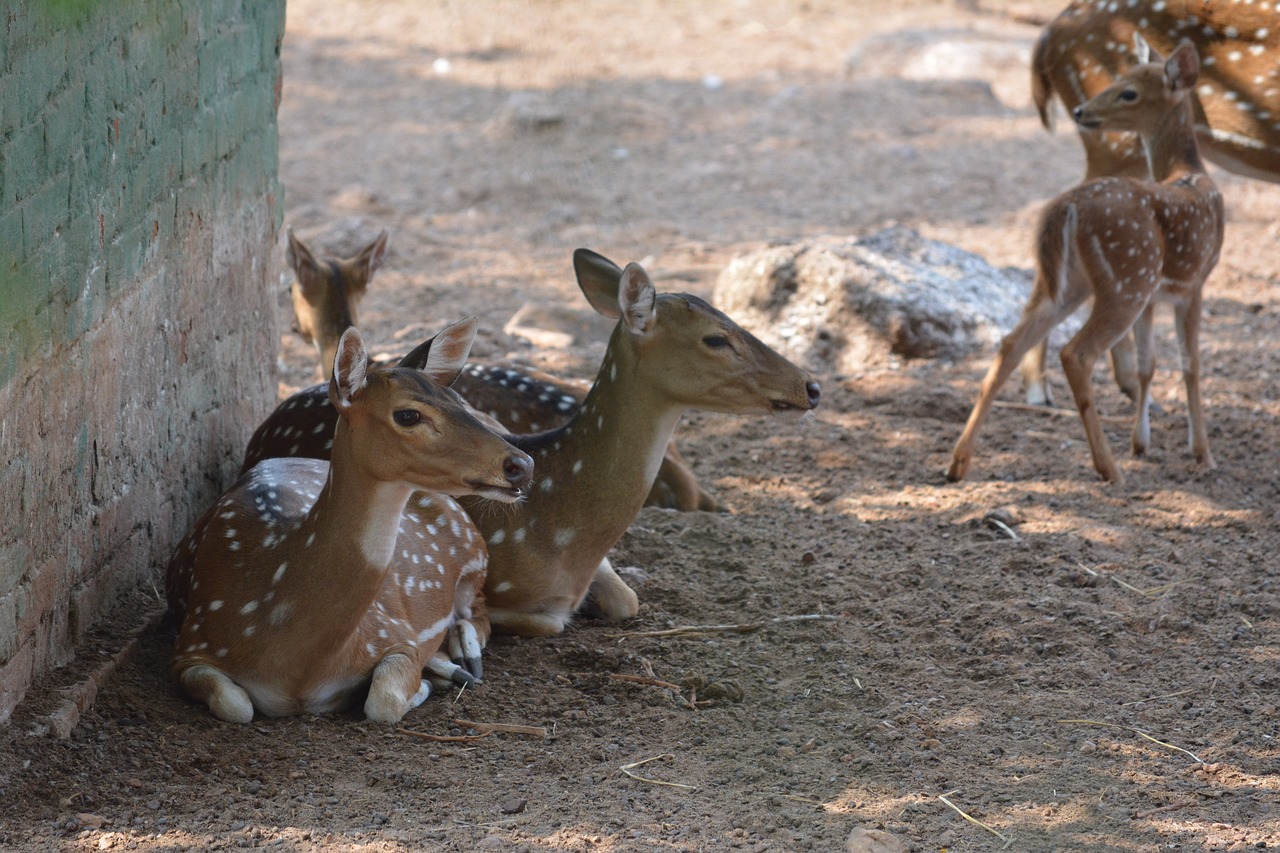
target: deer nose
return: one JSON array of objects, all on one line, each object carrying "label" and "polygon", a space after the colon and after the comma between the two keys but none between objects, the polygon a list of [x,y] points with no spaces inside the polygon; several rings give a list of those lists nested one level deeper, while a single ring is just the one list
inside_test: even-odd
[{"label": "deer nose", "polygon": [[809,408],[816,408],[820,401],[821,395],[821,391],[819,383],[815,380],[811,380],[806,383],[806,390],[809,404]]},{"label": "deer nose", "polygon": [[1076,122],[1080,122],[1084,115],[1083,106],[1078,106],[1073,109],[1072,113],[1073,117]]},{"label": "deer nose", "polygon": [[511,486],[522,489],[528,486],[532,479],[533,465],[532,459],[521,451],[509,456],[504,463],[503,468],[504,475]]}]

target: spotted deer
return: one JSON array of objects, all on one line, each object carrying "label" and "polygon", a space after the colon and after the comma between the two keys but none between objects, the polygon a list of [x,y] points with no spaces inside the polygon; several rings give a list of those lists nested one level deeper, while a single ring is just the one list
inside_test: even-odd
[{"label": "spotted deer", "polygon": [[[317,258],[290,230],[288,260],[297,278],[291,289],[295,319],[294,328],[309,342],[315,342],[326,370],[331,372],[332,354],[343,331],[358,324],[358,306],[386,250],[387,236],[385,231],[352,259]],[[473,408],[489,416],[514,433],[534,433],[564,424],[579,407],[590,383],[567,380],[525,367],[471,362],[453,386]],[[722,505],[699,484],[695,475],[673,442],[669,445],[645,505],[689,511],[720,511]],[[244,471],[262,459],[256,457],[244,459]]]},{"label": "spotted deer", "polygon": [[[680,417],[690,409],[739,414],[805,412],[819,405],[819,384],[702,299],[688,294],[658,293],[643,268],[633,263],[623,269],[594,252],[580,248],[573,257],[579,285],[593,309],[617,322],[593,386],[567,423],[539,434],[506,437],[536,460],[536,476],[525,501],[501,508],[465,497],[460,501],[483,534],[491,556],[485,594],[493,630],[531,636],[559,634],[581,608],[613,620],[632,618],[638,611],[638,598],[614,570],[607,556],[641,508]],[[332,414],[312,388],[290,398],[263,424],[253,441],[271,444],[270,448],[250,447],[250,454],[323,453],[323,428]]]},{"label": "spotted deer", "polygon": [[325,382],[331,380],[338,341],[346,329],[357,325],[358,306],[365,295],[369,284],[385,257],[389,234],[384,230],[375,239],[349,258],[329,257],[318,258],[289,228],[287,235],[287,262],[296,276],[289,289],[294,312],[293,330],[316,347]]},{"label": "spotted deer", "polygon": [[1031,297],[1020,322],[1004,339],[982,385],[981,394],[954,449],[948,480],[957,481],[967,476],[978,435],[996,394],[1019,359],[1091,296],[1094,301],[1087,322],[1063,349],[1060,357],[1089,441],[1095,469],[1106,481],[1119,482],[1123,477],[1112,456],[1092,399],[1091,372],[1098,357],[1132,328],[1136,339],[1139,386],[1132,440],[1134,455],[1144,454],[1149,444],[1150,383],[1154,370],[1152,323],[1156,300],[1174,304],[1187,396],[1190,445],[1197,463],[1212,468],[1200,392],[1199,334],[1203,283],[1218,260],[1222,243],[1224,212],[1220,193],[1204,169],[1197,151],[1190,94],[1198,76],[1199,62],[1194,45],[1184,42],[1163,62],[1142,62],[1074,110],[1074,119],[1083,129],[1135,131],[1142,140],[1156,182],[1130,177],[1108,177],[1088,181],[1052,200],[1043,212],[1037,234],[1037,274]]},{"label": "spotted deer", "polygon": [[370,720],[395,721],[427,698],[431,688],[423,673],[465,684],[482,677],[481,652],[490,631],[482,589],[488,557],[483,539],[450,493],[506,503],[521,499],[531,482],[533,460],[476,421],[447,386],[461,369],[477,327],[473,317],[443,331],[414,355],[423,368],[371,366],[358,330],[350,328],[339,340],[327,398],[335,415],[330,460],[270,458],[243,475],[195,524],[170,559],[166,583],[170,614],[180,625],[171,665],[184,690],[224,721],[246,723],[258,712],[268,716],[330,712],[348,707],[365,694],[364,713]]},{"label": "spotted deer", "polygon": [[[1201,0],[1124,0],[1120,3],[1076,0],[1044,28],[1034,48],[1031,66],[1032,95],[1044,127],[1053,129],[1055,95],[1069,111],[1110,86],[1116,77],[1135,62],[1134,36],[1139,36],[1157,52],[1168,56],[1182,40],[1191,41],[1201,58],[1201,74],[1192,97],[1197,141],[1204,158],[1235,173],[1272,182],[1280,181],[1280,4],[1263,2],[1205,2]],[[1094,130],[1077,126],[1086,156],[1086,180],[1113,175],[1151,179],[1152,171],[1138,136],[1123,130]],[[1030,351],[1020,366],[1028,403],[1051,403],[1051,395],[1044,379],[1045,346],[1041,344]],[[1111,351],[1116,381],[1128,396],[1136,400],[1139,390],[1138,369],[1132,339],[1126,334]]]}]

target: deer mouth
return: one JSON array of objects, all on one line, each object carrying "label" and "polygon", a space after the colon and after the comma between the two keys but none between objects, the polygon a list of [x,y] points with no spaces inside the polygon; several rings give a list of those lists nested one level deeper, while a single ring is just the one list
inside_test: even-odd
[{"label": "deer mouth", "polygon": [[1094,130],[1099,128],[1102,124],[1101,120],[1087,116],[1078,116],[1075,120],[1077,125],[1085,129]]},{"label": "deer mouth", "polygon": [[507,485],[499,485],[478,481],[469,481],[468,484],[477,496],[502,502],[515,502],[526,496],[525,488]]}]

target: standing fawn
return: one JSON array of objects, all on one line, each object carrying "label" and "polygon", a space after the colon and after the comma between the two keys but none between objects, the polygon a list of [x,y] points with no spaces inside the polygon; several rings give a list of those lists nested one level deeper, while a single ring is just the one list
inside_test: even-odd
[{"label": "standing fawn", "polygon": [[[537,472],[526,501],[500,508],[467,499],[461,501],[489,544],[490,561],[485,596],[494,630],[533,636],[559,634],[589,597],[591,609],[609,619],[627,619],[638,613],[638,598],[613,569],[607,556],[641,508],[681,414],[691,409],[743,414],[809,411],[819,404],[820,386],[805,373],[702,300],[688,294],[658,294],[643,268],[631,263],[624,271],[597,253],[579,249],[573,259],[582,293],[599,313],[618,320],[594,385],[568,423],[537,435],[506,437],[536,459]],[[307,389],[284,403],[256,432],[250,454],[323,453],[323,425],[331,415]]]},{"label": "standing fawn", "polygon": [[977,437],[997,393],[1018,360],[1091,296],[1094,302],[1087,322],[1063,349],[1060,357],[1086,432],[1096,470],[1106,481],[1123,480],[1111,454],[1092,396],[1091,373],[1097,358],[1133,327],[1136,339],[1139,388],[1131,447],[1136,456],[1145,452],[1149,443],[1150,382],[1154,371],[1152,320],[1156,300],[1174,304],[1187,396],[1190,444],[1197,463],[1213,468],[1200,398],[1199,332],[1203,283],[1219,258],[1223,232],[1223,206],[1220,194],[1204,170],[1197,153],[1190,96],[1200,66],[1194,46],[1184,42],[1164,63],[1144,62],[1120,77],[1113,85],[1075,109],[1075,121],[1084,128],[1131,130],[1142,138],[1156,183],[1128,177],[1103,178],[1086,182],[1051,201],[1043,213],[1037,234],[1037,274],[1032,296],[1018,325],[1005,337],[983,383],[980,397],[954,450],[948,480],[964,479],[970,466]]},{"label": "standing fawn", "polygon": [[[1053,128],[1051,102],[1056,95],[1069,111],[1106,89],[1135,58],[1129,49],[1137,35],[1162,55],[1169,55],[1180,41],[1191,41],[1201,59],[1201,74],[1192,97],[1197,140],[1202,154],[1212,163],[1239,174],[1273,182],[1280,181],[1280,4],[1191,0],[1126,0],[1117,4],[1076,0],[1045,27],[1034,48],[1031,71],[1032,94],[1045,128]],[[1141,142],[1135,134],[1119,130],[1094,130],[1080,127],[1080,136],[1086,155],[1086,180],[1114,175],[1149,179],[1153,176]],[[1116,381],[1129,397],[1137,399],[1139,381],[1133,341],[1125,334],[1111,351]],[[1045,345],[1041,344],[1026,355],[1021,368],[1028,403],[1047,404],[1052,400],[1044,380]]]},{"label": "standing fawn", "polygon": [[365,692],[364,712],[369,719],[392,722],[427,698],[430,688],[423,671],[464,684],[481,677],[480,654],[490,632],[482,590],[488,550],[467,516],[448,493],[512,503],[524,495],[532,479],[532,460],[476,421],[447,386],[461,370],[475,333],[475,317],[442,331],[417,357],[424,369],[370,365],[360,335],[353,327],[340,338],[327,397],[339,419],[332,431],[331,463],[313,459],[269,459],[248,472],[194,524],[169,563],[166,587],[171,614],[181,623],[171,665],[184,689],[225,722],[249,722],[256,711],[269,716],[335,711],[350,706]]},{"label": "standing fawn", "polygon": [[[317,260],[310,250],[289,231],[288,261],[297,278],[291,289],[296,331],[318,348],[326,373],[332,369],[332,354],[343,331],[358,324],[358,305],[387,248],[386,231],[351,260],[324,258]],[[568,381],[531,369],[471,362],[453,386],[473,408],[494,418],[507,429],[524,435],[563,425],[579,407],[590,384]],[[646,505],[689,511],[717,511],[722,508],[717,500],[703,489],[673,442],[667,449]],[[243,471],[262,459],[254,456],[245,460]]]}]

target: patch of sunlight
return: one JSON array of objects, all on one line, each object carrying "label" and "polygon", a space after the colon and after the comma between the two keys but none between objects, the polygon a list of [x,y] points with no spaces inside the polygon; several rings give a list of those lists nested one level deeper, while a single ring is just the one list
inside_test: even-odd
[{"label": "patch of sunlight", "polygon": [[872,788],[854,785],[847,788],[839,795],[822,806],[828,813],[854,815],[863,820],[872,819],[884,820],[895,819],[910,805],[934,802],[935,797],[922,793],[913,793],[896,796],[883,793]]}]

